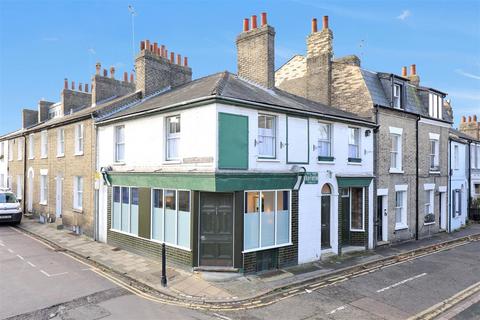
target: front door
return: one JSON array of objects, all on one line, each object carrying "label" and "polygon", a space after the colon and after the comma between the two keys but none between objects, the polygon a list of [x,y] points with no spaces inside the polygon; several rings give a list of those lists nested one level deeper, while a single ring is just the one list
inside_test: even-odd
[{"label": "front door", "polygon": [[200,198],[200,243],[199,266],[222,266],[229,267],[233,266],[233,194],[229,193],[201,193]]},{"label": "front door", "polygon": [[321,200],[321,247],[322,249],[326,249],[331,248],[330,239],[330,214],[331,196],[329,195],[322,195]]},{"label": "front door", "polygon": [[57,176],[56,179],[56,217],[59,218],[61,217],[62,211],[62,178],[61,176]]},{"label": "front door", "polygon": [[377,199],[377,217],[376,221],[377,237],[377,241],[382,241],[383,239],[383,196],[378,196]]}]

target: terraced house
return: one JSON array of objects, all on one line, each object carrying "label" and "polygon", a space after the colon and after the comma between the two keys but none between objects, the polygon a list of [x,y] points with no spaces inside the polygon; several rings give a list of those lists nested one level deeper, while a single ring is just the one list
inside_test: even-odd
[{"label": "terraced house", "polygon": [[[183,75],[187,70],[172,66],[155,44],[143,41],[136,59],[137,88],[155,95],[148,100],[98,121],[98,170],[103,172],[107,183],[101,187],[99,214],[103,233],[101,238],[116,246],[159,257],[161,243],[167,244],[167,260],[192,268],[239,270],[247,273],[316,260],[324,253],[373,248],[373,137],[374,123],[350,113],[290,94],[275,87],[274,56],[275,29],[268,24],[266,14],[262,14],[261,23],[257,26],[257,16],[244,20],[244,30],[236,37],[238,73],[222,72],[191,81]],[[184,84],[170,82],[180,78]]]},{"label": "terraced house", "polygon": [[96,136],[92,118],[96,115],[111,112],[120,106],[131,103],[138,99],[133,82],[124,77],[123,81],[114,79],[114,68],[111,69],[111,76],[107,77],[107,70],[100,76],[101,66],[97,64],[97,73],[92,79],[92,91],[89,92],[88,84],[75,86],[73,81],[70,88],[66,79],[59,103],[40,101],[37,110],[24,109],[22,116],[22,130],[0,137],[0,144],[6,145],[8,150],[8,185],[23,200],[24,212],[39,216],[43,220],[63,225],[78,233],[94,236],[95,226],[94,210],[95,206],[95,142]]},{"label": "terraced house", "polygon": [[422,237],[446,229],[447,208],[448,152],[448,138],[452,120],[450,104],[445,100],[446,94],[436,89],[420,86],[420,79],[416,72],[416,66],[412,64],[410,74],[407,76],[407,68],[403,66],[401,76],[393,73],[375,72],[363,69],[359,57],[353,56],[333,58],[333,33],[328,24],[328,17],[323,17],[323,30],[317,30],[317,20],[313,19],[311,32],[307,39],[307,54],[294,56],[276,72],[276,83],[278,87],[291,93],[369,118],[380,127],[375,136],[375,168],[376,184],[375,188],[376,226],[375,231],[377,244],[393,242]]}]

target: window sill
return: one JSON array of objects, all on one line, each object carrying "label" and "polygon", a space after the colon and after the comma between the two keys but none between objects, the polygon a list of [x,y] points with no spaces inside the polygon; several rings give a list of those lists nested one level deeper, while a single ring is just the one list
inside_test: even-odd
[{"label": "window sill", "polygon": [[83,152],[79,152],[77,153],[78,152],[74,153],[74,156],[82,156],[85,154]]},{"label": "window sill", "polygon": [[351,161],[347,162],[347,165],[359,166],[363,166],[362,165],[361,161],[360,163],[358,162],[349,162]]},{"label": "window sill", "polygon": [[422,224],[425,226],[433,225],[437,222],[429,222],[427,223]]},{"label": "window sill", "polygon": [[49,157],[45,156],[41,156],[40,159],[47,159]]},{"label": "window sill", "polygon": [[390,168],[389,173],[393,173],[402,174],[405,172],[401,169],[393,168]]},{"label": "window sill", "polygon": [[319,162],[323,162],[327,163],[330,162],[334,162],[335,158],[331,156],[318,156],[317,159]]},{"label": "window sill", "polygon": [[365,232],[365,229],[350,229],[350,232]]},{"label": "window sill", "polygon": [[167,160],[161,163],[164,165],[169,165],[179,164],[183,163],[179,160]]},{"label": "window sill", "polygon": [[439,175],[442,173],[438,170],[429,170],[429,174]]},{"label": "window sill", "polygon": [[403,224],[396,224],[395,227],[395,231],[407,230],[408,229],[408,225],[401,223]]},{"label": "window sill", "polygon": [[334,165],[336,163],[333,161],[317,161],[318,165],[319,164]]},{"label": "window sill", "polygon": [[257,158],[257,162],[274,162],[279,163],[280,161],[280,159],[272,158]]},{"label": "window sill", "polygon": [[39,204],[43,206],[47,206],[47,202],[39,202]]},{"label": "window sill", "polygon": [[83,208],[73,208],[72,210],[74,211],[72,212],[83,213]]},{"label": "window sill", "polygon": [[34,160],[36,158],[32,157],[27,158],[30,160]]},{"label": "window sill", "polygon": [[361,163],[362,161],[362,159],[360,158],[353,158],[349,157],[348,159],[348,163]]},{"label": "window sill", "polygon": [[289,243],[278,245],[264,247],[258,248],[248,249],[241,252],[243,253],[247,253],[259,251],[271,249],[275,248],[279,248],[292,245],[294,244],[291,242],[289,242]]},{"label": "window sill", "polygon": [[113,165],[116,166],[123,166],[127,163],[123,162],[114,162]]},{"label": "window sill", "polygon": [[55,157],[60,158],[64,157],[64,154],[56,154],[58,155]]}]

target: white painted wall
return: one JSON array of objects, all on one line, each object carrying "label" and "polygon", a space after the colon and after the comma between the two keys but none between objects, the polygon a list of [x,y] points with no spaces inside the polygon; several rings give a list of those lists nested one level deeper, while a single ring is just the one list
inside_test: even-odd
[{"label": "white painted wall", "polygon": [[[450,166],[452,174],[451,177],[449,210],[450,224],[449,231],[453,231],[458,229],[465,225],[468,213],[468,192],[467,188],[468,184],[468,150],[467,145],[456,141],[451,141],[451,146],[450,150],[451,154],[448,159],[451,159]],[[453,206],[454,202],[453,199],[455,189],[461,189],[461,214],[455,217],[453,216],[454,210]],[[454,154],[455,146],[458,146],[458,152],[459,158],[457,167],[455,164]]]}]

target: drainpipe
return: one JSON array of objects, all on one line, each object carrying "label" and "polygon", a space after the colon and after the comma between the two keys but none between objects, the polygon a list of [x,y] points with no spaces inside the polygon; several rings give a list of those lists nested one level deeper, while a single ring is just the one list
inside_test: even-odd
[{"label": "drainpipe", "polygon": [[[378,133],[379,129],[378,124],[378,105],[374,105],[374,113],[375,123],[377,126],[373,131],[373,156],[374,154],[373,161],[373,171],[374,169],[373,175],[377,178],[378,168],[377,152],[378,145],[377,147],[378,141]],[[377,245],[378,241],[377,237],[378,233],[378,228],[383,228],[383,226],[379,226],[376,215],[378,214],[377,201],[377,179],[375,178],[373,180],[373,199],[372,203],[374,218],[376,229],[374,227],[374,232],[373,236],[374,242],[374,249]]]},{"label": "drainpipe", "polygon": [[472,140],[468,140],[468,188],[466,188],[468,193],[467,194],[467,218],[469,218],[471,213],[471,172],[472,174],[471,165],[471,143],[473,143],[473,141]]},{"label": "drainpipe", "polygon": [[27,165],[26,162],[27,154],[27,150],[26,135],[23,135],[24,139],[24,143],[23,162],[23,183],[22,190],[23,188],[22,195],[22,211],[24,215],[26,211],[25,198],[26,200],[26,176],[27,174],[26,169]]},{"label": "drainpipe", "polygon": [[420,116],[417,116],[416,127],[416,177],[415,175],[416,183],[416,214],[415,235],[415,239],[419,241],[419,190],[419,138],[419,122],[421,118]]},{"label": "drainpipe", "polygon": [[[93,233],[93,237],[95,241],[97,241],[99,237],[98,230],[98,225],[99,203],[99,190],[96,189],[96,178],[95,179],[93,183],[94,199],[93,227],[94,228]],[[98,151],[97,145],[98,139],[98,132],[97,128],[95,124],[95,120],[93,114],[91,115],[92,123],[92,127],[95,133],[95,137],[94,146],[95,153],[93,156],[92,155],[94,164],[93,165],[94,170],[97,171]],[[95,176],[96,177],[96,173]]]},{"label": "drainpipe", "polygon": [[449,139],[448,150],[449,154],[448,169],[449,178],[448,176],[448,185],[447,189],[448,195],[448,200],[447,221],[447,232],[451,233],[451,216],[452,210],[454,210],[455,209],[451,207],[452,202],[451,195],[452,194],[451,189],[451,182],[452,176],[451,163],[452,159],[451,148],[452,141],[453,140]]}]

